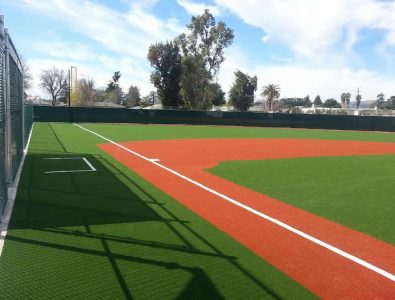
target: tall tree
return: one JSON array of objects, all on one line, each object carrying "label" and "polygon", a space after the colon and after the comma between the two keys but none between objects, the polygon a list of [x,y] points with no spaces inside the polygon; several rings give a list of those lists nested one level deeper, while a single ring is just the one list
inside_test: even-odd
[{"label": "tall tree", "polygon": [[[225,23],[221,21],[216,23],[215,19],[208,9],[202,15],[192,17],[191,23],[187,25],[188,33],[183,33],[176,38],[176,43],[181,47],[183,54],[182,64],[183,68],[181,79],[181,92],[185,105],[194,108],[210,108],[209,94],[210,89],[206,88],[207,84],[211,83],[218,73],[220,66],[225,61],[224,53],[224,49],[231,45],[234,37],[233,30],[227,27]],[[196,81],[196,74],[191,72],[195,70],[201,78]]]},{"label": "tall tree", "polygon": [[257,89],[257,76],[252,77],[247,74],[238,70],[234,72],[235,79],[229,93],[229,98],[230,104],[232,104],[236,110],[241,111],[246,111],[253,105],[254,99],[254,94]]},{"label": "tall tree", "polygon": [[322,105],[322,101],[320,97],[320,95],[318,95],[315,97],[314,104],[313,102],[314,106],[320,106]]},{"label": "tall tree", "polygon": [[262,96],[265,96],[267,99],[269,107],[268,108],[270,112],[272,110],[272,106],[273,100],[278,99],[280,96],[280,88],[278,85],[272,84],[268,84],[270,85],[265,86],[262,91]]},{"label": "tall tree", "polygon": [[331,98],[332,99],[329,99],[325,100],[325,101],[322,106],[326,108],[340,108],[342,107],[336,100]]},{"label": "tall tree", "polygon": [[77,89],[78,101],[80,105],[91,105],[94,101],[96,92],[94,87],[95,83],[93,79],[91,78],[85,78],[78,80],[77,87]]},{"label": "tall tree", "polygon": [[133,107],[139,105],[140,99],[140,92],[138,87],[136,86],[131,85],[128,90],[128,92],[125,97],[126,101],[126,106],[130,108],[131,107]]},{"label": "tall tree", "polygon": [[122,89],[119,85],[119,81],[122,75],[121,75],[120,71],[116,71],[113,75],[111,80],[109,82],[106,89],[108,99],[115,103],[119,104],[123,104],[125,95]]},{"label": "tall tree", "polygon": [[184,56],[197,56],[201,58],[204,65],[211,76],[215,76],[219,70],[220,66],[225,60],[223,50],[232,44],[234,37],[233,30],[227,27],[225,23],[221,21],[217,23],[213,15],[212,15],[207,8],[202,15],[192,17],[191,23],[187,25],[189,32],[189,34],[182,33],[176,40],[181,46]]},{"label": "tall tree", "polygon": [[153,84],[157,89],[159,98],[164,106],[178,107],[181,103],[180,92],[181,64],[181,54],[178,46],[172,42],[167,42],[165,43],[159,43],[149,46],[148,57],[147,57],[154,70],[151,74],[150,79]]},{"label": "tall tree", "polygon": [[225,98],[225,92],[223,92],[221,86],[217,83],[210,83],[208,89],[209,87],[209,96],[213,105],[218,106],[222,105],[226,103]]},{"label": "tall tree", "polygon": [[58,101],[58,97],[68,92],[68,77],[65,71],[58,69],[54,67],[51,69],[43,71],[40,77],[40,87],[50,94],[52,98],[52,106],[56,106]]},{"label": "tall tree", "polygon": [[391,96],[387,101],[387,108],[390,109],[395,109],[395,96]]},{"label": "tall tree", "polygon": [[382,93],[381,93],[377,95],[377,108],[382,109],[385,107],[385,95]]},{"label": "tall tree", "polygon": [[358,111],[361,101],[362,97],[359,93],[356,97],[356,101],[357,109]]},{"label": "tall tree", "polygon": [[311,107],[312,105],[312,101],[311,103],[310,97],[308,94],[307,96],[303,98],[303,103],[304,101],[303,106],[306,107]]},{"label": "tall tree", "polygon": [[20,56],[21,65],[22,69],[23,82],[24,88],[25,91],[30,89],[31,87],[32,77],[31,73],[30,68],[25,59],[23,56]]},{"label": "tall tree", "polygon": [[351,98],[351,94],[347,92],[348,93],[342,93],[341,96],[341,103],[344,108],[347,108],[350,102]]},{"label": "tall tree", "polygon": [[115,71],[113,75],[111,80],[109,82],[107,86],[107,91],[109,92],[115,90],[119,85],[118,83],[122,75],[121,75],[120,71]]},{"label": "tall tree", "polygon": [[207,109],[211,107],[208,90],[210,82],[208,72],[204,66],[198,58],[199,57],[185,56],[182,59],[182,73],[180,82],[182,101],[183,106],[189,109],[196,109],[203,110]]}]

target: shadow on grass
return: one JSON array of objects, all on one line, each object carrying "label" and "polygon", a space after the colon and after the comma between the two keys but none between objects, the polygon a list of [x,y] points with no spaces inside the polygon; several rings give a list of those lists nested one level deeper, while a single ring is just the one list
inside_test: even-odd
[{"label": "shadow on grass", "polygon": [[[9,229],[18,229],[75,226],[137,222],[154,220],[166,222],[171,220],[165,220],[159,216],[134,193],[120,181],[92,155],[43,155],[33,154],[26,157],[24,169],[18,190],[18,197],[14,207],[14,212]],[[96,170],[91,172],[89,166],[82,158],[86,159]],[[58,173],[45,173],[47,172],[60,172]]]},{"label": "shadow on grass", "polygon": [[[26,158],[10,225],[7,240],[15,242],[20,245],[36,246],[41,252],[49,249],[79,255],[89,255],[107,260],[125,299],[134,299],[133,288],[137,283],[124,275],[125,262],[148,266],[153,266],[170,270],[178,270],[189,274],[187,282],[180,282],[173,298],[182,299],[223,299],[221,293],[210,278],[210,272],[217,272],[225,263],[230,270],[234,270],[257,288],[273,299],[281,299],[274,291],[239,264],[236,258],[225,254],[207,237],[196,231],[193,224],[179,218],[177,213],[156,198],[109,161],[99,155],[69,154],[57,136],[53,143],[59,143],[63,152],[49,152],[52,154],[29,154]],[[146,236],[140,234],[126,233],[118,234],[117,230],[106,230],[96,233],[97,226],[120,224],[137,224],[141,222],[160,223],[175,238],[161,239],[161,232],[151,232]],[[100,245],[100,247],[89,247],[70,241],[74,238],[81,238],[89,245]],[[85,158],[97,171],[89,172],[90,167],[81,157]],[[19,234],[22,229],[32,230],[33,233]],[[137,248],[143,250],[144,255],[132,251]],[[45,173],[56,171],[68,171],[56,173]],[[110,274],[105,273],[103,280]],[[150,273],[138,275],[143,277]],[[69,268],[73,268],[72,260]],[[157,251],[162,251],[159,257]],[[80,170],[83,172],[69,172]]]}]

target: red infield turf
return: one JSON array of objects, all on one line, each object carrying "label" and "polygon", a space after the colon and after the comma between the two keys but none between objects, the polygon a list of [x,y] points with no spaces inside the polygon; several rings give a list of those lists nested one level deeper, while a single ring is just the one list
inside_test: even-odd
[{"label": "red infield turf", "polygon": [[[395,247],[366,235],[281,202],[205,172],[204,169],[216,166],[220,161],[271,159],[303,157],[367,155],[395,153],[395,143],[288,139],[194,139],[192,140],[172,140],[129,142],[120,144],[150,159],[160,159],[160,164],[264,214],[265,214],[364,261],[361,265],[353,261],[229,202],[214,194],[156,165],[113,144],[99,145],[102,149],[208,221],[240,242],[264,259],[307,288],[321,298],[334,299],[395,299],[395,283],[391,275],[395,274]],[[366,262],[389,273],[385,276],[363,266]]]}]

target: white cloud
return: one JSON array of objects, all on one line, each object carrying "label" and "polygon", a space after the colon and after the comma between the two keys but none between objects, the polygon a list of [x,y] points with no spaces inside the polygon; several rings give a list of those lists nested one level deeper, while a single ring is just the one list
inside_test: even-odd
[{"label": "white cloud", "polygon": [[[56,66],[65,69],[72,65],[77,65],[80,74],[94,78],[98,85],[105,85],[114,72],[120,70],[122,74],[121,83],[125,89],[131,84],[139,86],[144,95],[154,88],[149,81],[150,68],[146,58],[149,45],[153,43],[170,39],[181,33],[184,29],[175,18],[161,19],[151,13],[150,9],[156,4],[157,0],[142,1],[125,1],[129,8],[126,12],[120,12],[88,0],[58,0],[48,1],[22,0],[25,8],[37,10],[46,16],[53,17],[54,22],[60,22],[69,27],[71,32],[77,32],[100,44],[100,49],[96,49],[72,42],[68,43],[59,41],[34,43],[34,50],[41,52],[44,59],[31,60],[31,68],[34,74],[36,84],[42,70]],[[41,93],[37,87],[31,93]],[[63,34],[66,38],[68,33]]]},{"label": "white cloud", "polygon": [[357,88],[361,88],[362,100],[375,100],[378,93],[382,92],[387,96],[394,95],[395,78],[382,75],[375,72],[364,69],[354,71],[347,68],[340,68],[327,66],[306,68],[305,66],[294,64],[289,64],[281,66],[259,65],[253,64],[248,61],[248,57],[237,46],[226,50],[226,55],[227,59],[221,68],[219,81],[223,87],[224,91],[228,92],[234,79],[234,71],[238,69],[249,74],[251,76],[258,75],[258,89],[256,95],[257,100],[261,98],[260,93],[263,86],[272,83],[280,85],[281,89],[281,97],[303,97],[309,94],[312,99],[319,94],[323,100],[330,98],[334,98],[339,100],[341,92],[350,92],[354,100]]},{"label": "white cloud", "polygon": [[[216,14],[230,11],[246,23],[262,29],[262,40],[267,43],[280,43],[292,51],[292,59],[273,54],[268,58],[277,61],[276,65],[265,65],[250,61],[245,48],[235,44],[225,51],[226,61],[220,70],[219,81],[227,92],[233,80],[233,73],[237,68],[252,75],[258,75],[259,90],[268,83],[276,83],[281,85],[283,97],[302,97],[308,94],[312,97],[319,93],[323,99],[332,97],[337,99],[342,92],[347,91],[354,93],[359,86],[362,90],[363,99],[374,99],[380,91],[388,95],[394,94],[395,79],[364,68],[351,69],[349,60],[356,61],[360,59],[352,50],[362,29],[384,29],[385,37],[379,49],[383,56],[395,63],[395,56],[388,51],[388,47],[395,44],[395,3],[386,1],[362,0],[335,0],[331,1],[319,0],[267,0],[257,1],[215,0],[216,6],[190,0],[176,0],[191,15],[201,14],[206,7]],[[80,76],[94,77],[98,86],[105,86],[114,71],[122,71],[121,85],[126,89],[129,84],[139,85],[143,94],[153,89],[149,81],[150,68],[146,59],[147,50],[150,44],[172,38],[186,29],[175,18],[161,19],[153,14],[151,10],[158,0],[124,0],[128,8],[126,12],[120,12],[88,0],[59,0],[47,1],[21,0],[25,7],[38,11],[47,16],[53,16],[54,22],[65,24],[71,31],[80,33],[100,44],[101,50],[71,42],[61,42],[35,43],[35,49],[41,51],[45,59],[28,60],[37,82],[38,77],[42,70],[55,66],[67,68],[71,65],[77,65]],[[75,52],[67,50],[74,47]]]},{"label": "white cloud", "polygon": [[281,1],[275,0],[264,0],[260,1],[248,0],[241,1],[237,0],[216,0],[216,4],[223,9],[227,9],[242,19],[246,23],[262,29],[266,33],[265,41],[269,40],[266,35],[270,36],[270,40],[279,42],[290,48],[295,54],[314,62],[322,63],[327,57],[338,57],[336,47],[341,40],[347,46],[340,51],[350,49],[358,39],[358,34],[362,28],[379,28],[388,31],[386,39],[387,43],[395,44],[395,2],[391,1],[359,0],[285,0]]},{"label": "white cloud", "polygon": [[246,23],[261,29],[263,34],[262,43],[279,43],[291,51],[294,57],[292,61],[274,55],[270,56],[272,60],[282,61],[285,65],[265,65],[261,63],[247,61],[248,57],[241,50],[234,52],[228,51],[226,60],[223,66],[221,82],[227,91],[233,80],[233,70],[239,69],[252,75],[258,75],[259,92],[263,85],[271,83],[279,84],[282,89],[282,97],[303,97],[308,94],[312,97],[320,93],[322,99],[333,98],[338,99],[341,93],[347,91],[355,95],[356,89],[361,88],[363,100],[374,99],[378,93],[383,92],[388,96],[394,94],[395,79],[377,72],[363,68],[351,68],[352,62],[363,67],[363,59],[353,52],[353,47],[359,39],[361,30],[366,29],[382,29],[385,35],[381,45],[377,45],[382,56],[387,58],[393,67],[395,60],[395,55],[388,50],[389,46],[395,45],[395,1],[357,0],[334,0],[330,1],[322,0],[264,0],[260,1],[248,0],[241,1],[235,0],[216,0],[215,2],[223,11],[227,11],[237,16]]},{"label": "white cloud", "polygon": [[28,0],[22,0],[29,8],[37,10],[48,16],[52,16],[57,22],[61,22],[68,25],[72,31],[78,32],[100,43],[105,47],[110,50],[123,55],[132,55],[141,58],[145,58],[148,47],[152,42],[171,38],[177,33],[181,32],[183,28],[180,26],[176,26],[176,21],[172,19],[164,21],[156,17],[145,10],[148,5],[139,5],[140,2],[135,2],[127,13],[122,13],[90,1],[64,0],[42,1]]},{"label": "white cloud", "polygon": [[290,63],[292,62],[292,58],[285,57],[281,57],[274,55],[273,56],[272,54],[271,59],[278,62],[286,63]]},{"label": "white cloud", "polygon": [[34,50],[45,54],[53,58],[64,59],[77,60],[91,60],[96,58],[92,54],[92,49],[83,44],[75,42],[53,41],[47,41],[45,42],[35,42],[31,45]]},{"label": "white cloud", "polygon": [[200,2],[198,3],[193,1],[187,0],[177,0],[177,3],[181,6],[191,15],[199,15],[203,13],[205,9],[209,9],[211,13],[215,16],[218,16],[220,13],[220,9],[216,6],[210,5],[204,4],[206,3]]}]

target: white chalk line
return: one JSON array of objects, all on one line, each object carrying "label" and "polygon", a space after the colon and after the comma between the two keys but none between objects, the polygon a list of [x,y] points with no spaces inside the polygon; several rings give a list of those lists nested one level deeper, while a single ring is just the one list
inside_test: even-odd
[{"label": "white chalk line", "polygon": [[22,170],[27,153],[30,143],[34,126],[33,122],[29,135],[25,149],[23,150],[23,154],[19,165],[15,179],[13,185],[9,188],[8,195],[8,201],[7,201],[3,216],[1,219],[0,228],[0,255],[1,257],[4,246],[5,240],[8,230],[8,228],[15,200],[18,186]]},{"label": "white chalk line", "polygon": [[88,172],[93,172],[97,171],[93,166],[88,160],[87,158],[83,157],[58,157],[56,158],[44,158],[44,160],[69,160],[80,159],[84,161],[87,165],[89,168],[88,170],[84,169],[80,170],[64,170],[52,171],[48,171],[44,172],[45,174],[62,173],[69,173]]},{"label": "white chalk line", "polygon": [[388,272],[351,254],[340,249],[325,242],[276,219],[265,214],[239,202],[200,183],[183,175],[182,174],[144,156],[128,148],[105,137],[78,124],[73,123],[78,127],[99,137],[138,157],[151,163],[205,190],[223,199],[252,213],[277,225],[316,244],[325,248],[368,269],[394,282],[395,282],[395,275]]}]

